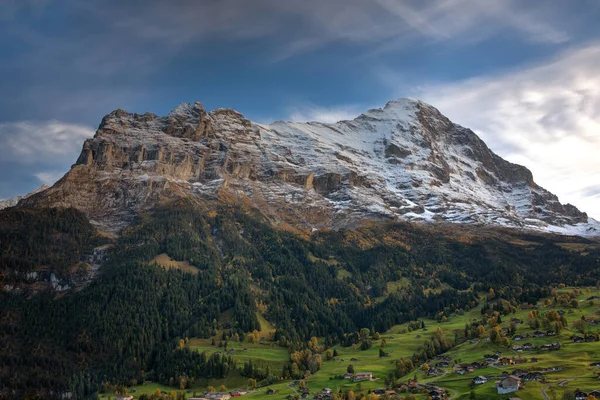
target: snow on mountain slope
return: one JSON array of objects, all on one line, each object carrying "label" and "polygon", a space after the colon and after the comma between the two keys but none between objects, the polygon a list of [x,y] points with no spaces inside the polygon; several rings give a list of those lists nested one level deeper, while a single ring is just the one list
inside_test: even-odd
[{"label": "snow on mountain slope", "polygon": [[531,172],[524,167],[509,163],[495,154],[471,131],[451,122],[433,107],[417,100],[401,99],[387,103],[384,108],[370,110],[353,120],[333,124],[278,122],[268,125],[255,124],[233,110],[219,109],[207,113],[200,104],[182,104],[164,118],[149,114],[140,115],[118,110],[104,117],[95,137],[86,141],[76,165],[52,188],[23,202],[28,205],[73,206],[82,210],[102,229],[117,232],[140,211],[151,207],[161,199],[183,197],[219,201],[235,199],[258,208],[276,224],[284,223],[302,229],[338,228],[355,226],[366,221],[399,219],[489,224],[570,233],[598,232],[597,223],[588,223],[587,215],[570,205],[562,205],[555,196],[534,183]]},{"label": "snow on mountain slope", "polygon": [[0,210],[10,207],[13,207],[17,205],[20,200],[29,197],[33,195],[49,188],[49,186],[45,184],[34,190],[34,191],[23,196],[16,196],[6,200],[0,200]]}]

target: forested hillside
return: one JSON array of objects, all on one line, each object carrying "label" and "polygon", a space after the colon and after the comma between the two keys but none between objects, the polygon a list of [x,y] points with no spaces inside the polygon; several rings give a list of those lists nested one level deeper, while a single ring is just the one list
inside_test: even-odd
[{"label": "forested hillside", "polygon": [[[184,201],[143,215],[117,239],[97,278],[85,289],[59,294],[47,290],[32,296],[13,291],[0,293],[0,384],[5,397],[21,397],[25,392],[50,397],[71,390],[79,399],[95,394],[104,382],[130,385],[149,379],[164,382],[181,377],[222,377],[236,366],[227,356],[199,354],[180,344],[187,337],[209,338],[218,330],[240,336],[261,328],[259,318],[266,318],[276,329],[275,338],[291,350],[303,350],[312,336],[323,338],[326,346],[338,343],[347,346],[358,343],[360,328],[383,332],[396,324],[425,317],[439,319],[477,306],[480,292],[493,289],[498,297],[515,304],[528,303],[549,295],[551,284],[594,285],[600,275],[600,251],[597,244],[585,240],[518,234],[509,235],[437,230],[405,224],[375,225],[354,230],[324,231],[302,235],[276,229],[258,214],[224,206],[205,210]],[[62,266],[75,263],[103,239],[96,236],[83,215],[74,210],[9,211],[0,214],[1,272],[45,266],[50,270],[63,271]],[[186,262],[187,268],[163,267],[156,259],[166,254],[174,263]]]}]

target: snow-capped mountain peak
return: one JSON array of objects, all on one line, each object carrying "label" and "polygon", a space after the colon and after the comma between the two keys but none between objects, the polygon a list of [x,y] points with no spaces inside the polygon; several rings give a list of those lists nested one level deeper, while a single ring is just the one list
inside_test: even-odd
[{"label": "snow-capped mountain peak", "polygon": [[236,111],[221,108],[207,113],[201,103],[181,104],[164,118],[150,114],[132,114],[119,110],[105,116],[95,137],[86,141],[77,163],[67,175],[52,188],[28,200],[26,204],[69,205],[82,209],[103,229],[116,231],[128,223],[137,212],[152,206],[162,198],[183,196],[216,201],[225,197],[252,204],[277,224],[283,223],[302,229],[338,228],[358,225],[366,221],[400,219],[475,223],[581,233],[593,232],[594,223],[573,206],[561,204],[554,195],[535,184],[531,172],[524,167],[510,163],[493,153],[475,133],[452,122],[432,106],[418,100],[404,98],[388,102],[383,108],[370,110],[352,120],[328,124],[315,122],[303,123],[279,121],[269,125],[252,123]]}]

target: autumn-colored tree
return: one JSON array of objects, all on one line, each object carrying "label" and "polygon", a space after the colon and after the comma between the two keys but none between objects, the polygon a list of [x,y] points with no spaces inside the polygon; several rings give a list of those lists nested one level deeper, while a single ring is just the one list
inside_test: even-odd
[{"label": "autumn-colored tree", "polygon": [[315,352],[319,352],[320,348],[318,340],[319,339],[313,336],[309,341],[307,345],[309,349],[310,349]]},{"label": "autumn-colored tree", "polygon": [[334,358],[333,352],[330,348],[328,351],[327,349],[325,356],[326,354],[326,360],[330,360]]},{"label": "autumn-colored tree", "polygon": [[484,338],[486,335],[486,331],[483,325],[479,325],[477,328],[477,334],[478,338]]}]

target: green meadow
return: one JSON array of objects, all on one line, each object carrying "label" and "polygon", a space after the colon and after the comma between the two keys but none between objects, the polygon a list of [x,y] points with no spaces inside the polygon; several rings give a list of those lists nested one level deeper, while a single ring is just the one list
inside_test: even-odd
[{"label": "green meadow", "polygon": [[[473,391],[477,399],[492,399],[512,397],[497,395],[494,381],[504,372],[510,373],[516,369],[537,371],[555,367],[560,370],[544,373],[545,382],[525,382],[520,390],[513,395],[523,400],[543,398],[542,391],[545,387],[547,398],[560,400],[566,391],[600,389],[599,369],[589,366],[594,362],[600,362],[600,342],[574,343],[570,338],[578,333],[572,324],[583,317],[600,319],[600,300],[587,301],[587,297],[600,296],[599,289],[586,289],[577,297],[578,308],[560,307],[540,301],[536,306],[541,314],[552,309],[563,310],[570,327],[557,335],[525,339],[521,341],[510,340],[510,345],[531,343],[536,347],[555,342],[562,344],[559,351],[546,351],[536,350],[519,352],[484,339],[477,342],[466,341],[445,353],[454,363],[468,363],[482,360],[485,354],[502,352],[504,356],[527,359],[527,363],[507,366],[490,366],[462,375],[453,372],[452,367],[443,368],[443,372],[437,376],[429,376],[420,368],[397,381],[405,383],[409,378],[416,377],[420,383],[430,383],[448,390],[453,399],[468,399]],[[408,332],[408,324],[397,325],[381,335],[379,340],[373,340],[373,346],[366,351],[358,348],[335,346],[338,357],[327,361],[324,353],[322,368],[306,380],[312,398],[314,394],[326,387],[334,390],[364,392],[370,389],[384,388],[386,375],[395,370],[395,360],[407,358],[420,350],[426,340],[430,339],[438,326],[442,328],[449,342],[463,336],[465,325],[481,319],[481,306],[464,313],[450,316],[444,323],[424,318],[425,328]],[[261,341],[254,343],[228,341],[227,354],[235,359],[239,367],[249,360],[268,366],[278,373],[289,358],[288,350],[268,341]],[[224,383],[229,390],[246,386],[247,380],[236,371],[223,380],[197,381],[191,391],[201,393],[209,386],[218,387]],[[284,381],[262,388],[243,397],[250,399],[266,398],[265,391],[269,388],[277,392],[267,398],[279,400],[298,393],[290,385],[291,381]],[[527,335],[536,331],[528,325],[528,315],[531,309],[523,309],[502,318],[501,327],[508,328],[513,318],[524,321],[516,326],[516,335]],[[338,377],[345,374],[350,363],[356,372],[372,372],[376,380],[357,383]],[[200,352],[225,352],[224,348],[213,345],[212,339],[190,339],[190,346]],[[136,398],[143,393],[154,393],[157,384],[137,385],[133,394]],[[479,375],[488,376],[489,380],[485,385],[472,386],[472,379]],[[389,355],[381,358],[379,354],[382,339],[386,341],[385,352]],[[587,327],[588,332],[600,331],[600,325]],[[559,294],[571,292],[573,288],[559,289]],[[429,364],[433,366],[440,360],[430,360]],[[160,386],[161,390],[170,391],[168,387]],[[531,362],[531,358],[537,358],[538,362]],[[417,394],[417,399],[425,397]]]}]

